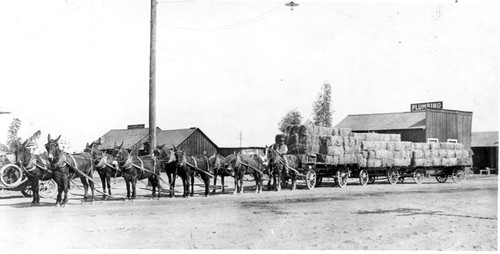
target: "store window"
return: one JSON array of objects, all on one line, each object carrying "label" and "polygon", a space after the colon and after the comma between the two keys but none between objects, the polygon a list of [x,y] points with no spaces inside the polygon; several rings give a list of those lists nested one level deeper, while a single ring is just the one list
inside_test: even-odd
[{"label": "store window", "polygon": [[457,139],[449,139],[448,138],[447,143],[458,143]]},{"label": "store window", "polygon": [[427,141],[429,143],[438,143],[439,141],[439,139],[435,138],[428,138]]}]

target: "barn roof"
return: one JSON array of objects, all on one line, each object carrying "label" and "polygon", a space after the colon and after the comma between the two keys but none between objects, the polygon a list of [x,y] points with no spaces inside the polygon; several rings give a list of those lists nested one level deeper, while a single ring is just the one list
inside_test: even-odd
[{"label": "barn roof", "polygon": [[[117,129],[109,131],[101,137],[101,144],[100,149],[113,149],[115,143],[119,146],[123,141],[123,147],[128,149],[144,138],[149,134],[149,128],[139,128],[135,129]],[[157,128],[157,136],[161,129]]]},{"label": "barn roof", "polygon": [[165,130],[157,134],[157,144],[162,145],[166,145],[167,147],[171,147],[174,145],[176,146],[180,144],[186,139],[193,133],[198,129],[196,128],[191,128],[189,129],[188,129]]},{"label": "barn roof", "polygon": [[355,131],[367,131],[388,130],[411,129],[425,129],[426,123],[426,111],[416,111],[414,112],[386,113],[376,114],[367,114],[349,115],[334,127],[337,128],[349,128]]},{"label": "barn roof", "polygon": [[498,135],[498,131],[491,131],[489,132],[472,132],[471,143],[471,147],[498,147],[498,143],[499,139]]}]

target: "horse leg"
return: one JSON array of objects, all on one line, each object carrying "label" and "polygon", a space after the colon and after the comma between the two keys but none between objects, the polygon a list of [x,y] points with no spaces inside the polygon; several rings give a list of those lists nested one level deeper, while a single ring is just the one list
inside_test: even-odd
[{"label": "horse leg", "polygon": [[226,176],[222,175],[221,176],[221,180],[222,188],[222,192],[225,192],[225,190],[224,177]]},{"label": "horse leg", "polygon": [[132,202],[135,202],[136,200],[136,190],[137,176],[133,176],[131,183],[132,187]]},{"label": "horse leg", "polygon": [[[94,201],[94,187],[95,189],[94,181],[89,181],[89,184],[91,192],[91,205]],[[92,170],[86,175],[90,178],[88,179],[93,179],[93,170]]]},{"label": "horse leg", "polygon": [[205,192],[205,197],[208,197],[209,196],[209,192],[210,178],[210,177],[206,175],[204,176]]},{"label": "horse leg", "polygon": [[33,198],[32,203],[35,204],[39,203],[39,184],[38,177],[34,177],[30,179],[32,194],[33,192]]},{"label": "horse leg", "polygon": [[238,186],[238,175],[235,171],[234,178],[234,188],[233,195],[236,194],[237,194]]},{"label": "horse leg", "polygon": [[62,194],[64,190],[64,187],[62,181],[63,180],[58,177],[55,177],[56,185],[57,183],[58,193],[56,199],[56,207],[59,207],[61,203],[62,199]]},{"label": "horse leg", "polygon": [[244,170],[240,171],[239,178],[239,186],[238,193],[240,194],[244,192],[243,187],[244,171],[242,171]]},{"label": "horse leg", "polygon": [[184,187],[184,197],[187,198],[189,197],[189,192],[191,179],[191,175],[190,174],[186,172],[185,179],[183,179]]},{"label": "horse leg", "polygon": [[101,181],[103,193],[102,196],[102,200],[106,200],[106,194],[105,196],[106,190],[106,174],[100,171],[98,171],[99,176]]},{"label": "horse leg", "polygon": [[125,178],[126,187],[127,191],[127,194],[126,199],[129,200],[130,198],[130,180],[127,178]]},{"label": "horse leg", "polygon": [[170,192],[169,197],[173,198],[174,196],[175,191],[173,190],[175,190],[176,174],[168,174],[168,177],[170,185]]},{"label": "horse leg", "polygon": [[277,188],[276,186],[276,191],[279,191],[277,192],[281,191],[281,186],[282,176],[281,171],[278,170],[278,172],[276,182]]},{"label": "horse leg", "polygon": [[65,207],[68,201],[69,182],[70,181],[68,175],[66,175],[63,179],[64,196],[62,203],[62,206]]},{"label": "horse leg", "polygon": [[217,185],[216,187],[217,181],[217,169],[215,169],[214,172],[214,184],[212,193],[215,193],[216,191]]},{"label": "horse leg", "polygon": [[105,196],[106,198],[106,200],[112,195],[111,190],[111,185],[110,181],[111,179],[111,175],[107,174],[106,175],[106,181],[107,185],[108,193],[109,196]]}]

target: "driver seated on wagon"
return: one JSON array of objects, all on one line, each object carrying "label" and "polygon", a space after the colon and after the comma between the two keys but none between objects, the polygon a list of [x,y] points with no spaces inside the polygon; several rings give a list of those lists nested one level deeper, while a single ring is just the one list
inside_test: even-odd
[{"label": "driver seated on wagon", "polygon": [[285,135],[281,134],[277,134],[275,138],[275,144],[274,144],[270,147],[274,150],[277,151],[280,156],[282,157],[285,169],[285,172],[288,172],[288,162],[285,156],[287,154],[288,150],[288,148],[286,144],[285,143]]}]

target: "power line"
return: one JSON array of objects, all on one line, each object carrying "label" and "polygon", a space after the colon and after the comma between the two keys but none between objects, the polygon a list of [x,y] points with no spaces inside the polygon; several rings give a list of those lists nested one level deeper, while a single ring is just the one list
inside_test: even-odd
[{"label": "power line", "polygon": [[277,7],[265,12],[251,18],[246,19],[238,22],[222,26],[209,28],[191,28],[175,26],[169,26],[176,29],[192,31],[217,31],[228,30],[238,28],[242,26],[247,25],[254,23],[274,14],[279,11],[286,7],[283,5],[281,5]]},{"label": "power line", "polygon": [[358,21],[364,23],[371,25],[384,30],[410,37],[423,41],[428,43],[437,45],[442,47],[459,51],[466,53],[475,55],[496,60],[498,60],[498,58],[496,57],[475,52],[469,50],[456,47],[444,44],[417,36],[412,34],[400,31],[389,27],[383,26],[355,16],[341,11],[324,5],[323,4],[315,3],[317,5],[322,7],[336,12],[347,17]]}]

